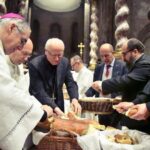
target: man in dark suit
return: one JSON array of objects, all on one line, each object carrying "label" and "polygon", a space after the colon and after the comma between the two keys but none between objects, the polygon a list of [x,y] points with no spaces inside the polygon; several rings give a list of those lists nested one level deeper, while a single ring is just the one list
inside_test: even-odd
[{"label": "man in dark suit", "polygon": [[81,112],[81,108],[79,103],[78,102],[78,88],[76,83],[73,79],[70,69],[69,62],[67,58],[63,57],[64,51],[64,45],[63,41],[57,38],[53,38],[48,40],[47,41],[45,45],[45,55],[39,56],[31,60],[29,64],[30,84],[30,93],[36,97],[42,104],[46,104],[52,107],[55,113],[59,115],[63,115],[64,107],[64,101],[62,89],[64,83],[66,84],[69,96],[70,96],[71,102],[72,107],[76,114]]},{"label": "man in dark suit", "polygon": [[[123,44],[122,49],[123,58],[126,63],[129,64],[130,68],[128,73],[120,77],[118,75],[118,77],[103,81],[104,82],[97,81],[94,83],[93,83],[92,87],[96,90],[103,92],[103,94],[108,94],[113,92],[117,92],[119,91],[123,93],[123,98],[122,96],[123,101],[131,101],[136,98],[136,96],[144,87],[150,78],[150,57],[145,55],[144,54],[144,45],[138,40],[134,38],[128,40]],[[121,126],[127,126],[132,129],[136,129],[150,133],[150,127],[149,129],[150,123],[146,121],[139,121],[139,122],[128,118],[123,115],[121,120],[120,123]]]},{"label": "man in dark suit", "polygon": [[[101,46],[99,50],[99,53],[102,63],[97,65],[96,70],[95,68],[94,74],[93,81],[97,81],[99,80],[101,81],[118,76],[120,76],[124,75],[127,71],[127,69],[125,63],[119,60],[116,60],[114,56],[113,55],[114,50],[111,44],[107,43],[106,43],[102,45]],[[95,95],[95,97],[99,97],[100,95],[100,93],[91,87],[87,90],[86,95],[86,96],[91,97]],[[112,93],[110,96],[111,98],[115,98],[119,94],[117,91],[116,93]],[[107,66],[110,65],[109,71],[109,75],[107,77]]]},{"label": "man in dark suit", "polygon": [[[94,76],[93,81],[101,80],[99,81],[101,81],[112,78],[113,77],[120,76],[124,75],[127,71],[127,70],[126,66],[124,62],[119,60],[116,60],[114,56],[113,57],[113,52],[114,50],[112,45],[108,43],[102,44],[99,50],[99,54],[102,61],[102,63],[97,66],[94,72]],[[106,125],[110,125],[115,126],[116,123],[113,121],[116,117],[116,114],[112,114],[114,115],[103,115],[99,117],[100,124],[101,123]],[[105,96],[104,95],[100,95],[100,93],[91,87],[90,87],[85,94],[89,97],[95,96],[96,97],[103,97]],[[122,93],[117,92],[114,92],[106,96],[105,97],[109,97],[114,98]]]}]

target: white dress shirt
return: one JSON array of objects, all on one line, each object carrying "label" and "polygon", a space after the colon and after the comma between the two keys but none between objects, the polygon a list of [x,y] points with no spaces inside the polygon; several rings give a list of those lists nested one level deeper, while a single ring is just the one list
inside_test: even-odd
[{"label": "white dress shirt", "polygon": [[[106,78],[107,65],[105,63],[102,77],[102,81],[109,79],[113,78],[112,77],[113,68],[115,60],[115,57],[110,65],[111,67],[109,69],[109,74]],[[109,98],[111,97],[111,94],[103,95],[100,93],[100,97],[104,97]]]}]

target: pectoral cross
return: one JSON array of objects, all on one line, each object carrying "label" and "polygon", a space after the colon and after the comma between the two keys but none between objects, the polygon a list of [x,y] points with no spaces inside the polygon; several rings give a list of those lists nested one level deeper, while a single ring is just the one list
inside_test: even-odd
[{"label": "pectoral cross", "polygon": [[82,42],[78,45],[78,48],[80,48],[80,55],[82,59],[83,51],[84,46],[85,47]]}]

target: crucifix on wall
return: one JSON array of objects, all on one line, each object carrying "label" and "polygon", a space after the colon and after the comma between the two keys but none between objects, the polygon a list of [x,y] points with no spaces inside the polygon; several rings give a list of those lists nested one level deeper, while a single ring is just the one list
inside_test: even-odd
[{"label": "crucifix on wall", "polygon": [[78,46],[78,47],[80,50],[80,54],[81,58],[83,58],[83,54],[84,48],[85,47],[83,43],[81,42]]}]

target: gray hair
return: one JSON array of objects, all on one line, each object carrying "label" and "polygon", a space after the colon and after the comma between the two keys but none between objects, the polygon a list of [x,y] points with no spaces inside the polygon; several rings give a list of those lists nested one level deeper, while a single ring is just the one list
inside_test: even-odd
[{"label": "gray hair", "polygon": [[83,63],[82,58],[78,55],[76,55],[71,58],[71,59],[74,63],[77,62]]},{"label": "gray hair", "polygon": [[62,49],[63,51],[65,48],[64,42],[60,39],[58,38],[51,38],[47,40],[45,46],[45,50],[48,50],[48,47],[53,46],[60,46]]},{"label": "gray hair", "polygon": [[30,26],[24,19],[22,20],[23,19],[13,18],[3,18],[5,19],[0,19],[0,26],[5,26],[7,24],[11,22],[17,25],[18,28],[20,32],[23,32],[28,29],[31,30]]}]

